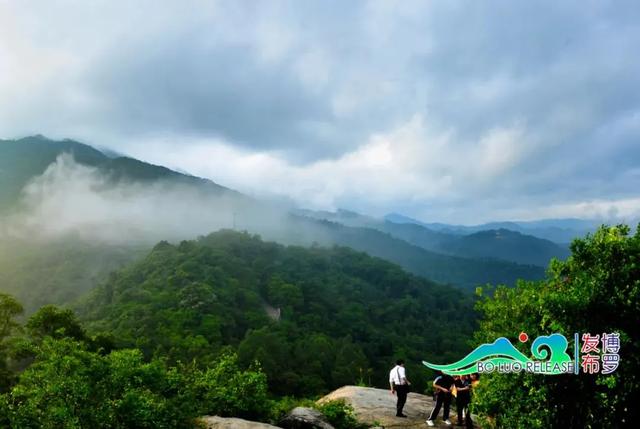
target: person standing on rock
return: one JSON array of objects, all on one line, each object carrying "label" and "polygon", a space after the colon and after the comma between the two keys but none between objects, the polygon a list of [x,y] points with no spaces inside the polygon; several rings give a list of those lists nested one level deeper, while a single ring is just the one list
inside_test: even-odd
[{"label": "person standing on rock", "polygon": [[471,398],[471,381],[468,375],[462,375],[460,376],[454,377],[454,382],[457,392],[456,400],[457,416],[457,426],[463,426],[463,414],[464,416],[464,421],[467,428],[473,428],[473,424],[469,412],[469,406]]},{"label": "person standing on rock", "polygon": [[403,408],[406,402],[410,384],[411,384],[407,378],[403,360],[399,359],[396,363],[396,367],[392,368],[389,374],[389,381],[392,394],[397,394],[397,411],[396,416],[405,418],[407,416],[403,414]]},{"label": "person standing on rock", "polygon": [[433,386],[435,390],[436,402],[435,406],[426,422],[428,426],[435,426],[434,422],[438,415],[441,407],[444,406],[443,416],[443,420],[446,425],[450,425],[452,424],[449,417],[451,398],[451,389],[454,383],[453,377],[447,374],[440,373],[435,379],[433,383]]}]

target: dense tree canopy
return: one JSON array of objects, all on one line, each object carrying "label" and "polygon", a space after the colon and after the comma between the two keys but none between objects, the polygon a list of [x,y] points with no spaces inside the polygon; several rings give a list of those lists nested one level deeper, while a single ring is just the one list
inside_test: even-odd
[{"label": "dense tree canopy", "polygon": [[[111,332],[121,341],[120,346],[139,347],[148,356],[167,356],[171,362],[196,360],[202,366],[215,359],[222,347],[228,345],[237,348],[241,364],[247,365],[256,359],[261,362],[275,394],[318,395],[337,386],[361,382],[385,387],[388,368],[396,357],[405,357],[419,389],[426,385],[419,363],[424,358],[452,358],[464,351],[473,330],[474,316],[471,297],[449,287],[441,286],[406,273],[395,265],[346,248],[316,248],[286,247],[242,233],[222,231],[194,241],[186,241],[176,246],[166,243],[159,243],[146,259],[114,275],[79,307],[92,332]],[[280,309],[279,317],[269,310]]]},{"label": "dense tree canopy", "polygon": [[[194,417],[207,414],[233,415],[271,422],[293,403],[286,399],[274,402],[273,396],[313,397],[345,384],[386,385],[387,371],[395,358],[405,358],[416,391],[429,385],[419,361],[453,362],[470,350],[468,342],[476,325],[472,298],[460,291],[410,275],[395,265],[346,248],[286,247],[243,233],[223,231],[177,245],[161,242],[144,259],[112,275],[98,289],[77,304],[83,323],[70,310],[45,305],[21,325],[22,304],[10,296],[0,294],[0,426],[28,428],[131,427],[192,427]],[[582,375],[485,374],[474,394],[473,408],[489,426],[519,428],[627,426],[637,418],[634,400],[639,387],[640,242],[640,227],[633,236],[627,226],[603,227],[591,236],[573,242],[568,260],[552,262],[545,281],[519,283],[515,289],[502,286],[482,296],[476,307],[482,317],[475,342],[491,342],[502,335],[510,338],[527,355],[529,346],[514,340],[522,330],[532,338],[557,332],[562,334],[620,332],[620,366],[613,375]],[[345,406],[335,403],[323,411],[341,421],[351,421]]]},{"label": "dense tree canopy", "polygon": [[[475,411],[488,416],[490,424],[500,427],[511,428],[625,427],[637,423],[637,397],[640,386],[640,328],[638,316],[640,312],[640,226],[633,236],[627,226],[603,227],[592,235],[574,241],[571,246],[572,256],[565,262],[556,261],[550,265],[547,280],[540,282],[522,282],[514,289],[499,286],[492,295],[487,295],[477,304],[483,316],[477,336],[478,342],[490,342],[501,336],[513,339],[523,330],[532,338],[556,332],[572,337],[574,333],[621,333],[620,364],[616,372],[610,375],[592,374],[546,376],[527,374],[493,374],[484,376],[475,398]],[[523,353],[529,355],[528,347],[521,346]]]},{"label": "dense tree canopy", "polygon": [[[47,305],[28,320],[25,334],[15,338],[12,344],[0,343],[2,363],[19,361],[27,367],[5,381],[5,394],[0,393],[0,427],[60,429],[58,428],[194,428],[194,417],[210,414],[239,416],[264,420],[268,419],[272,403],[268,397],[266,375],[254,363],[247,369],[241,369],[236,355],[228,350],[224,351],[205,369],[200,369],[191,364],[169,366],[163,358],[145,359],[142,352],[136,349],[106,350],[97,338],[88,338],[72,312]],[[2,295],[1,308],[6,308],[10,298]]]},{"label": "dense tree canopy", "polygon": [[15,298],[9,295],[0,293],[0,393],[6,390],[10,385],[13,379],[13,375],[7,366],[7,340],[20,326],[15,319],[18,316],[23,312],[23,307]]},{"label": "dense tree canopy", "polygon": [[46,240],[32,239],[11,239],[0,235],[0,293],[4,292],[10,294],[20,301],[25,308],[25,313],[30,314],[45,304],[68,305],[108,278],[109,273],[148,253],[149,246],[135,245],[116,245],[79,239],[74,237]]}]

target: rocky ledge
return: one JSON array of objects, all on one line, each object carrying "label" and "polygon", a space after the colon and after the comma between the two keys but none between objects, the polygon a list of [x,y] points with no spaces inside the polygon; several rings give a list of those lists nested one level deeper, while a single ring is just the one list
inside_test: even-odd
[{"label": "rocky ledge", "polygon": [[[404,413],[408,418],[395,417],[396,411],[396,396],[392,395],[389,390],[354,386],[345,386],[334,391],[322,398],[318,402],[342,399],[353,407],[359,422],[388,429],[427,429],[425,421],[434,406],[433,398],[429,396],[411,392],[408,396],[407,402],[404,408]],[[436,428],[451,428],[442,422],[442,410],[436,422]],[[455,406],[451,406],[450,419],[456,425],[456,415]]]},{"label": "rocky ledge", "polygon": [[[434,400],[429,396],[410,392],[403,412],[408,418],[400,418],[395,416],[396,397],[387,390],[373,388],[353,386],[346,386],[332,392],[320,399],[318,403],[334,400],[343,400],[352,406],[359,421],[373,427],[388,429],[428,429],[425,421],[434,406]],[[312,409],[299,407],[293,410],[276,426],[233,418],[212,417],[208,416],[201,419],[207,429],[274,429],[278,428],[293,429],[331,429],[330,425],[326,422],[318,411]],[[442,423],[442,410],[436,422],[436,428],[452,428]],[[457,423],[455,407],[451,408],[450,419],[454,425]]]}]

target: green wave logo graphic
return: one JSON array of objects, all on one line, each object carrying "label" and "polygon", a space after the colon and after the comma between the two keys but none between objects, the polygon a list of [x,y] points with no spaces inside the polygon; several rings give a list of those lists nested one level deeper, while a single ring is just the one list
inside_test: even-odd
[{"label": "green wave logo graphic", "polygon": [[553,365],[559,364],[560,365],[565,363],[572,362],[572,359],[566,352],[568,345],[566,337],[560,334],[553,334],[549,336],[540,336],[534,341],[531,347],[531,351],[534,358],[541,360],[547,359],[550,350],[551,353],[551,358],[547,361]]},{"label": "green wave logo graphic", "polygon": [[549,336],[540,336],[532,344],[531,351],[535,361],[529,358],[515,348],[508,338],[501,337],[489,344],[484,344],[478,347],[464,358],[454,363],[445,365],[439,365],[423,361],[422,363],[429,368],[451,375],[461,375],[479,372],[477,364],[482,363],[485,367],[489,364],[495,367],[517,363],[528,371],[546,374],[558,374],[567,373],[565,365],[573,361],[566,351],[568,343],[565,337],[560,334],[553,334]]}]

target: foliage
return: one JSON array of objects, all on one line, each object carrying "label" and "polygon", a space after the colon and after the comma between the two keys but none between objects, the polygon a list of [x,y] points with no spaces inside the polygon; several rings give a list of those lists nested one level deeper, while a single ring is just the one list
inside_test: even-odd
[{"label": "foliage", "polygon": [[80,341],[86,338],[85,332],[76,318],[75,314],[70,309],[61,309],[53,305],[46,305],[38,310],[36,313],[31,316],[26,325],[27,330],[31,337],[36,338],[43,338],[47,336],[54,338],[71,338]]},{"label": "foliage", "polygon": [[353,408],[343,400],[331,400],[323,403],[317,406],[319,410],[326,418],[329,423],[336,429],[363,429],[369,426],[362,424],[357,421]]},{"label": "foliage", "polygon": [[114,245],[77,239],[72,237],[47,240],[29,239],[10,239],[0,234],[0,292],[6,292],[16,297],[24,306],[28,315],[44,305],[49,304],[61,305],[70,303],[89,291],[108,278],[109,273],[126,265],[148,252],[150,246],[130,245]]},{"label": "foliage", "polygon": [[[7,366],[8,352],[7,340],[15,331],[19,330],[20,327],[15,318],[24,312],[21,304],[12,296],[0,293],[0,393],[4,392],[10,386],[13,381],[13,374]],[[0,419],[1,424],[1,416]]]},{"label": "foliage", "polygon": [[34,363],[21,374],[18,382],[6,396],[0,398],[0,422],[4,420],[13,427],[28,428],[79,428],[83,427],[102,428],[193,428],[193,418],[205,414],[230,415],[262,419],[267,418],[268,408],[266,377],[259,370],[241,371],[237,366],[237,358],[232,354],[224,355],[220,361],[206,371],[185,367],[167,367],[162,360],[156,359],[146,362],[139,350],[129,349],[114,351],[105,356],[91,351],[82,343],[67,338],[61,339],[46,337],[40,345]]},{"label": "foliage", "polygon": [[270,401],[269,412],[269,421],[274,424],[276,424],[282,420],[290,411],[297,407],[305,407],[312,408],[316,407],[316,403],[313,400],[297,398],[290,396],[283,396]]},{"label": "foliage", "polygon": [[20,326],[14,319],[23,312],[23,307],[15,298],[9,295],[0,293],[0,344],[15,330]]},{"label": "foliage", "polygon": [[198,410],[200,415],[236,416],[251,419],[263,419],[269,414],[269,402],[266,376],[261,370],[258,364],[251,368],[243,371],[239,366],[236,353],[227,352],[220,356],[215,365],[203,371],[192,369],[192,378],[188,384],[196,402],[203,405]]},{"label": "foliage", "polygon": [[[637,421],[636,399],[640,388],[640,335],[638,321],[640,306],[640,226],[633,236],[627,226],[603,227],[592,235],[574,241],[571,246],[572,256],[565,262],[555,261],[550,265],[547,278],[544,282],[520,282],[514,290],[499,286],[491,296],[486,296],[477,305],[483,316],[476,338],[478,342],[490,342],[501,336],[515,339],[520,331],[528,332],[530,338],[557,332],[572,338],[574,332],[596,334],[619,332],[621,340],[620,365],[615,373],[606,376],[599,374],[545,376],[528,374],[485,374],[476,392],[474,402],[475,411],[489,417],[487,423],[497,427],[521,428],[576,427],[622,427]],[[525,355],[530,353],[525,346],[519,346]]]},{"label": "foliage", "polygon": [[179,392],[171,373],[166,370],[160,361],[144,362],[140,352],[133,350],[123,350],[104,356],[88,351],[81,343],[68,339],[57,340],[47,337],[42,343],[35,361],[21,376],[18,383],[6,397],[9,419],[13,427],[36,428],[79,428],[84,427],[107,428],[122,428],[129,427],[152,428],[189,427],[189,407],[179,407]]},{"label": "foliage", "polygon": [[[267,375],[271,392],[276,394],[308,397],[347,384],[355,384],[365,373],[373,385],[386,386],[389,365],[398,357],[405,358],[418,390],[426,387],[420,360],[430,358],[451,359],[463,353],[474,326],[472,298],[458,291],[408,274],[395,265],[345,248],[318,248],[286,247],[243,233],[221,231],[195,241],[186,241],[176,246],[165,242],[158,244],[144,260],[115,274],[79,307],[80,314],[89,324],[90,331],[112,333],[119,341],[119,347],[139,347],[148,357],[165,356],[173,363],[195,361],[203,367],[216,359],[223,347],[230,346],[238,352],[240,365],[247,367],[257,360]],[[271,307],[281,308],[280,320],[273,320],[266,311]]]}]

